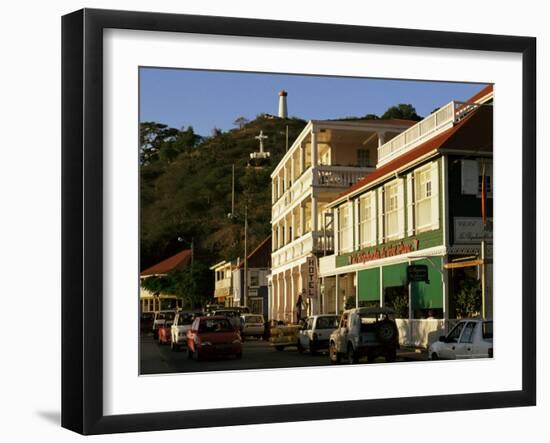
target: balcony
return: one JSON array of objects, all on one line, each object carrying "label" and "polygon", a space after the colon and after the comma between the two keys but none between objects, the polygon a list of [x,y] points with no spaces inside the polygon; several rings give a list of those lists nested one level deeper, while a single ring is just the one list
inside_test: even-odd
[{"label": "balcony", "polygon": [[471,103],[452,101],[416,124],[412,126],[378,148],[378,167],[394,159],[402,154],[419,145],[430,137],[451,127],[481,105]]},{"label": "balcony", "polygon": [[315,232],[309,232],[277,250],[272,253],[272,267],[276,268],[297,259],[312,254],[310,253],[323,254],[331,254],[334,252],[333,231],[317,231]]},{"label": "balcony", "polygon": [[363,178],[369,173],[376,169],[372,167],[339,166],[323,165],[307,169],[277,201],[272,205],[272,220],[276,219],[282,215],[304,197],[311,194],[313,187],[322,192],[323,190],[332,191],[344,190]]}]

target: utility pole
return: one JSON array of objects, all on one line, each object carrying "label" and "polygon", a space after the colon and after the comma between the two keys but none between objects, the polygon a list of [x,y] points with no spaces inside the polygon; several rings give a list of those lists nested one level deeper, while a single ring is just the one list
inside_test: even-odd
[{"label": "utility pole", "polygon": [[481,165],[481,174],[482,178],[481,189],[481,202],[482,224],[483,226],[482,231],[482,236],[480,248],[481,262],[481,285],[482,307],[482,319],[486,320],[486,243],[485,239],[486,223],[486,191],[485,162],[482,158]]},{"label": "utility pole", "polygon": [[235,164],[232,164],[232,197],[231,214],[233,217],[234,212],[235,194]]},{"label": "utility pole", "polygon": [[244,291],[242,299],[242,305],[247,307],[248,289],[248,265],[247,254],[248,256],[247,247],[247,233],[248,227],[247,210],[247,206],[245,206],[244,225],[244,277],[243,275],[244,282],[244,286],[243,284]]}]

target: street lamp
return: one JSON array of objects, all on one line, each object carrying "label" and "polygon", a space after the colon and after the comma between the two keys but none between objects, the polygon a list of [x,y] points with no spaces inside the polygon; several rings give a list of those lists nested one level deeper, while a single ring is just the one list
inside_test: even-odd
[{"label": "street lamp", "polygon": [[191,242],[188,241],[183,238],[184,237],[178,236],[177,241],[181,243],[187,243],[190,245],[191,251],[191,267],[193,270],[194,258],[194,237],[191,238]]}]

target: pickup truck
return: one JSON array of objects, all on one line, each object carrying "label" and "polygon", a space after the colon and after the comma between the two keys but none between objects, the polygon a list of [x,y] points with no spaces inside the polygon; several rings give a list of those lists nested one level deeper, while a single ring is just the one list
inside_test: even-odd
[{"label": "pickup truck", "polygon": [[493,357],[493,323],[491,320],[471,319],[465,319],[458,322],[455,326],[446,336],[442,336],[435,342],[430,345],[428,351],[428,358],[433,360],[444,359],[488,358]]},{"label": "pickup truck", "polygon": [[399,336],[397,327],[393,317],[393,310],[386,308],[377,308],[356,308],[344,311],[340,319],[337,329],[329,337],[329,356],[332,363],[340,363],[343,357],[351,364],[358,363],[360,358],[366,356],[370,363],[379,356],[384,356],[387,362],[395,362],[397,349],[399,348]]}]

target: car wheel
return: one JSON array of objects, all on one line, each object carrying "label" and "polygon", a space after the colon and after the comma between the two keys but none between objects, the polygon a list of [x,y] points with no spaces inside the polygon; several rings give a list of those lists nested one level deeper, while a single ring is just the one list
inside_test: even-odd
[{"label": "car wheel", "polygon": [[235,354],[236,359],[240,359],[238,360],[242,359],[242,352],[238,352],[240,353]]},{"label": "car wheel", "polygon": [[297,346],[298,352],[301,354],[305,352],[305,350],[300,341],[298,341]]},{"label": "car wheel", "polygon": [[192,348],[188,348],[188,357],[189,359],[193,359],[193,353],[191,349]]},{"label": "car wheel", "polygon": [[373,363],[377,357],[377,354],[375,352],[371,351],[367,353],[367,360],[369,363]]},{"label": "car wheel", "polygon": [[340,353],[337,351],[336,346],[334,342],[331,342],[329,348],[329,356],[331,363],[336,364],[340,363],[341,357]]},{"label": "car wheel", "polygon": [[376,330],[376,335],[378,339],[381,343],[386,344],[393,343],[397,335],[397,331],[395,325],[392,321],[386,319],[378,323]]},{"label": "car wheel", "polygon": [[397,349],[393,348],[386,351],[385,358],[386,362],[395,362],[396,360],[396,350]]},{"label": "car wheel", "polygon": [[431,355],[431,359],[434,360],[439,360],[439,357],[437,353],[435,352],[434,351]]},{"label": "car wheel", "polygon": [[317,350],[318,349],[314,349],[316,348],[312,346],[311,342],[310,340],[309,346],[309,350],[311,354],[312,355],[316,355],[318,353]]},{"label": "car wheel", "polygon": [[348,344],[347,353],[347,359],[349,364],[357,364],[359,360],[356,353],[353,348],[353,346],[350,342],[350,344]]},{"label": "car wheel", "polygon": [[284,346],[278,345],[274,347],[276,348],[275,349],[278,351],[282,351],[284,350]]}]

